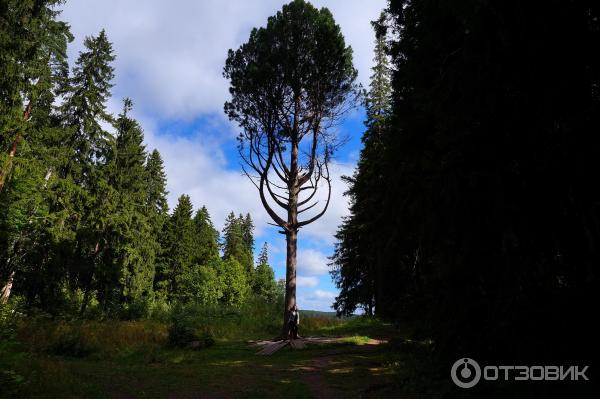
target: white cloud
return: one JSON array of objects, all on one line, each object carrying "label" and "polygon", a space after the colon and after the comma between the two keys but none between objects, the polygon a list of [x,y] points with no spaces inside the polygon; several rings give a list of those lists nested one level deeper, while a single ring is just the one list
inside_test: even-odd
[{"label": "white cloud", "polygon": [[298,305],[300,309],[309,310],[331,311],[333,302],[337,294],[334,292],[317,289],[318,290],[311,291],[306,294],[301,293],[298,297]]},{"label": "white cloud", "polygon": [[[117,55],[115,97],[130,96],[138,105],[144,114],[162,118],[174,118],[192,119],[199,113],[222,113],[223,102],[228,98],[228,84],[222,76],[222,70],[228,49],[238,47],[247,40],[252,27],[264,26],[268,17],[278,11],[287,1],[273,0],[251,1],[246,0],[208,1],[176,0],[166,2],[162,0],[125,1],[121,0],[70,0],[65,4],[62,18],[69,22],[76,39],[69,49],[72,61],[81,49],[84,37],[97,34],[104,27]],[[353,47],[355,64],[359,72],[359,80],[367,85],[372,63],[373,33],[369,22],[377,17],[386,4],[385,0],[317,0],[313,2],[317,7],[327,6],[331,11],[336,21],[341,27],[347,43]]]},{"label": "white cloud", "polygon": [[[76,39],[69,49],[72,64],[81,48],[84,37],[97,34],[100,29],[105,28],[117,54],[114,96],[109,103],[109,109],[116,113],[121,109],[120,98],[127,96],[135,101],[134,114],[145,128],[148,149],[158,148],[164,159],[168,178],[169,204],[174,207],[177,197],[184,193],[190,194],[196,206],[207,205],[218,226],[229,211],[250,212],[255,219],[259,236],[270,219],[260,204],[255,188],[238,171],[237,165],[229,165],[222,149],[237,130],[225,118],[221,108],[228,96],[227,83],[221,74],[227,50],[236,48],[246,40],[252,27],[264,25],[268,16],[273,15],[287,1],[275,0],[258,1],[232,0],[226,2],[214,0],[205,1],[179,0],[168,2],[157,0],[132,1],[110,0],[70,0],[65,4],[62,18],[69,22]],[[316,6],[330,8],[347,41],[353,48],[360,81],[367,84],[372,62],[373,35],[369,21],[376,19],[386,0],[369,1],[353,0],[314,0]],[[333,244],[334,234],[348,208],[347,200],[342,195],[346,188],[339,176],[352,174],[353,165],[337,163],[332,165],[333,191],[329,209],[321,219],[302,229],[300,235],[320,243]],[[175,120],[193,120],[201,116],[219,126],[220,137],[197,131],[182,137],[160,131],[156,121]]]},{"label": "white cloud", "polygon": [[[227,215],[232,211],[244,214],[248,212],[252,215],[257,229],[256,233],[258,237],[263,233],[268,220],[268,216],[260,203],[254,187],[247,178],[237,170],[228,169],[227,160],[222,150],[222,142],[200,131],[188,137],[168,135],[158,135],[146,127],[145,132],[147,148],[150,152],[154,148],[158,149],[164,159],[169,194],[168,198],[171,209],[175,206],[179,196],[183,194],[189,194],[196,209],[206,204],[214,224],[220,231]],[[148,121],[141,121],[144,126],[153,125]]]},{"label": "white cloud", "polygon": [[298,276],[297,279],[297,285],[300,287],[314,288],[315,287],[319,284],[319,279],[316,277],[310,277]]},{"label": "white cloud", "polygon": [[306,297],[306,299],[313,300],[322,300],[326,299],[329,300],[333,300],[337,295],[336,293],[328,291],[320,290],[315,290]]},{"label": "white cloud", "polygon": [[316,276],[326,274],[329,269],[327,265],[330,262],[322,252],[310,248],[308,249],[300,249],[297,253],[297,274],[304,276]]}]

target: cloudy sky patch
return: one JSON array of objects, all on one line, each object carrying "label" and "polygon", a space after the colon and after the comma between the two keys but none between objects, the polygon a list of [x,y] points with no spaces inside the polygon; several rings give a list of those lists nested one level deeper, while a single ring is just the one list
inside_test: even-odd
[{"label": "cloudy sky patch", "polygon": [[[230,211],[251,213],[255,221],[257,248],[265,241],[269,243],[271,262],[278,278],[285,277],[285,239],[275,228],[267,224],[270,220],[260,204],[256,190],[241,172],[235,139],[239,129],[227,120],[223,112],[223,104],[228,98],[228,83],[221,75],[228,49],[237,48],[246,41],[252,28],[265,25],[268,17],[276,13],[286,2],[271,0],[173,0],[168,2],[156,0],[68,0],[63,7],[62,18],[70,23],[75,40],[68,48],[72,65],[82,47],[85,36],[95,35],[104,28],[116,52],[114,97],[109,101],[109,111],[120,112],[122,98],[129,97],[135,102],[133,114],[144,128],[147,150],[157,148],[163,157],[168,181],[169,203],[172,208],[181,194],[189,194],[196,208],[206,205],[216,226],[221,229],[226,216]],[[300,231],[298,259],[298,300],[303,309],[329,310],[337,292],[328,274],[327,259],[333,252],[334,235],[343,215],[348,213],[348,202],[342,193],[347,189],[340,176],[352,174],[360,147],[363,112],[358,110],[350,114],[340,129],[352,142],[339,152],[331,169],[333,180],[332,201],[325,216]],[[318,7],[328,7],[341,28],[347,43],[353,47],[355,67],[359,70],[359,81],[367,87],[373,55],[373,36],[370,21],[376,19],[385,5],[385,0],[316,0],[312,3]]]}]

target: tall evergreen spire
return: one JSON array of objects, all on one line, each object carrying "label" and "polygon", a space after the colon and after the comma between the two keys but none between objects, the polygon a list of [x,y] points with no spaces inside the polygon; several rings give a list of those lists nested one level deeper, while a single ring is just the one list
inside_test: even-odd
[{"label": "tall evergreen spire", "polygon": [[207,265],[211,259],[218,257],[219,253],[218,242],[218,232],[214,227],[207,209],[204,205],[202,208],[197,211],[193,221],[194,222],[195,236],[194,245],[195,243],[194,263],[197,265]]},{"label": "tall evergreen spire", "polygon": [[166,189],[166,183],[167,179],[164,169],[164,164],[161,156],[158,150],[154,149],[147,158],[145,175],[147,180],[147,204],[152,212],[158,215],[166,215],[169,210],[167,199],[168,192]]},{"label": "tall evergreen spire", "polygon": [[367,116],[366,125],[380,134],[383,122],[390,112],[392,104],[391,95],[392,91],[390,66],[389,57],[386,51],[386,31],[385,27],[386,19],[386,13],[382,12],[378,20],[372,22],[375,33],[375,46],[374,50],[375,54],[373,59],[374,65],[371,69],[372,73],[370,80],[370,87],[365,100],[365,105]]},{"label": "tall evergreen spire", "polygon": [[147,183],[145,163],[146,157],[145,147],[143,143],[143,132],[137,121],[127,116],[133,105],[131,100],[127,98],[123,100],[123,109],[115,123],[117,131],[112,180],[118,200],[119,218],[113,229],[114,249],[120,271],[120,282],[124,299],[129,302],[134,301],[151,294],[155,271],[155,257],[158,250],[158,244],[154,235],[145,204],[147,196]]},{"label": "tall evergreen spire", "polygon": [[104,29],[95,37],[86,37],[84,42],[85,50],[80,53],[73,70],[73,75],[69,80],[64,102],[60,110],[65,120],[65,126],[72,129],[71,145],[73,149],[73,160],[79,167],[71,168],[70,172],[79,171],[75,176],[76,180],[89,176],[89,171],[94,163],[101,162],[107,157],[110,150],[110,136],[102,127],[101,122],[112,122],[112,116],[106,111],[106,103],[111,95],[110,90],[113,85],[114,69],[111,64],[115,60],[112,45],[108,40]]}]

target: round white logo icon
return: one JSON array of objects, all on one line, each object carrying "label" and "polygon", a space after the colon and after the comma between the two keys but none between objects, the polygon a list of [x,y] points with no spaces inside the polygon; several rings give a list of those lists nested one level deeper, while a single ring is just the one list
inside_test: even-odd
[{"label": "round white logo icon", "polygon": [[480,367],[478,363],[472,359],[468,358],[461,358],[454,363],[451,370],[451,377],[454,383],[458,386],[462,388],[470,388],[476,385],[479,381],[481,377],[481,371]]}]

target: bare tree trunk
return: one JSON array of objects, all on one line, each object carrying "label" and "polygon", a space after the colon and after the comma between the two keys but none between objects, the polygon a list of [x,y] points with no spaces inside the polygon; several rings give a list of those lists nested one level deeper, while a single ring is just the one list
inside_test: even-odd
[{"label": "bare tree trunk", "polygon": [[[300,191],[298,176],[298,140],[292,137],[290,160],[290,169],[288,187],[288,218],[287,222],[288,228],[286,232],[286,293],[283,326],[284,338],[288,338],[289,333],[288,328],[288,322],[291,309],[296,303],[296,277],[297,255],[298,213],[298,199]],[[297,119],[297,115],[294,116],[294,131],[298,132]]]},{"label": "bare tree trunk", "polygon": [[296,271],[297,261],[296,257],[297,249],[297,231],[293,230],[290,232],[286,233],[286,244],[287,248],[286,261],[286,282],[285,305],[283,323],[283,331],[282,335],[285,340],[289,336],[288,325],[289,315],[292,308],[296,303]]},{"label": "bare tree trunk", "polygon": [[94,275],[95,273],[95,264],[96,258],[100,251],[100,241],[97,241],[96,246],[95,244],[94,254],[92,262],[92,269],[90,273],[89,277],[86,283],[84,294],[80,311],[80,316],[83,317],[90,298],[89,298]]},{"label": "bare tree trunk", "polygon": [[0,192],[2,192],[7,177],[12,169],[13,161],[17,151],[17,147],[22,138],[20,131],[14,140],[8,153],[8,157],[5,161],[0,172]]},{"label": "bare tree trunk", "polygon": [[5,304],[7,303],[11,293],[14,278],[15,272],[16,271],[12,271],[6,283],[0,292],[0,304]]},{"label": "bare tree trunk", "polygon": [[[16,135],[15,140],[14,140],[8,153],[8,157],[4,163],[0,172],[0,192],[2,192],[7,177],[12,169],[13,164],[13,160],[16,154],[18,145],[22,139],[22,133],[20,129]],[[32,105],[30,100],[23,114],[23,120],[26,121],[28,120],[31,112]]]}]

